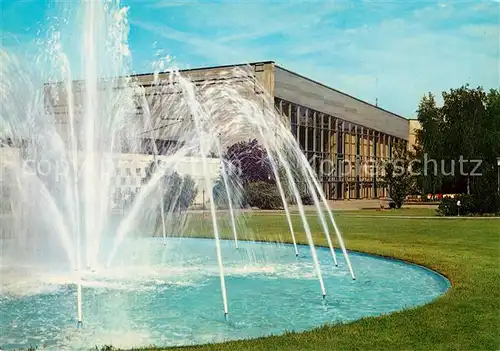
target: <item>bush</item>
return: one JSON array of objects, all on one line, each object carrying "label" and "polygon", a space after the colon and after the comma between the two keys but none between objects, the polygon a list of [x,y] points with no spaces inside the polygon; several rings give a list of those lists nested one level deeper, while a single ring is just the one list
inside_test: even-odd
[{"label": "bush", "polygon": [[496,194],[490,194],[487,196],[483,197],[478,194],[470,195],[466,194],[462,194],[454,198],[444,198],[441,202],[437,210],[437,214],[441,216],[457,216],[459,212],[459,208],[457,204],[457,200],[461,202],[460,211],[460,215],[466,215],[494,213],[500,213],[500,197]]},{"label": "bush", "polygon": [[[314,202],[312,197],[310,194],[303,192],[300,193],[300,198],[303,205],[314,205]],[[297,205],[297,201],[295,197],[291,193],[288,203],[292,204],[293,205]]]},{"label": "bush", "polygon": [[303,193],[302,195],[301,193],[301,198],[303,205],[314,205],[314,203],[313,199],[311,195],[307,193]]},{"label": "bush", "polygon": [[[225,209],[229,208],[228,198],[224,181],[221,175],[215,182],[212,190],[214,202],[217,208],[221,209]],[[240,183],[236,182],[230,178],[228,178],[231,196],[231,200],[233,208],[242,208],[247,207],[246,200],[242,189]]]},{"label": "bush", "polygon": [[264,147],[258,143],[257,139],[239,142],[229,147],[224,156],[225,161],[232,167],[228,167],[237,171],[242,184],[247,184],[253,182],[264,181],[271,182],[272,176],[273,174],[271,165]]},{"label": "bush", "polygon": [[168,174],[163,177],[163,184],[165,191],[163,199],[164,203],[164,209],[167,211],[180,211],[185,210],[192,205],[196,197],[198,191],[194,179],[188,175],[180,176],[176,171]]},{"label": "bush", "polygon": [[[166,211],[181,211],[186,209],[193,204],[194,201],[198,192],[196,184],[194,180],[191,176],[187,175],[182,176],[176,171],[166,170],[164,169],[160,171],[164,173],[159,181],[161,192],[163,192],[163,206]],[[146,169],[146,175],[143,179],[143,184],[147,184],[151,179],[154,173],[158,171],[163,165],[161,161],[153,161]]]},{"label": "bush", "polygon": [[247,201],[249,206],[268,210],[275,209],[279,209],[283,208],[283,202],[276,186],[272,184],[266,182],[260,181],[248,183],[245,187],[245,197]]}]

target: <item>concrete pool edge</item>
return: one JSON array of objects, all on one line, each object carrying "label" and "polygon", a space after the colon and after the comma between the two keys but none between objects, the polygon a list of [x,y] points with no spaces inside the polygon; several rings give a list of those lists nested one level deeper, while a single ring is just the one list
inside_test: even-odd
[{"label": "concrete pool edge", "polygon": [[[421,263],[415,261],[388,255],[357,250],[346,248],[348,254],[353,253],[365,256],[371,256],[377,258],[391,261],[395,261],[406,264],[415,266],[431,273],[439,277],[444,281],[448,283],[448,287],[445,292],[438,297],[439,298],[447,294],[454,284],[450,277],[438,270]],[[293,243],[286,241],[281,242],[266,240],[258,240],[240,239],[239,237],[238,241],[245,242],[249,242],[293,246]],[[212,240],[216,239],[204,236],[191,235],[193,236],[170,236],[167,238],[191,239]],[[297,242],[297,246],[301,246],[309,249],[309,245],[306,243]],[[328,246],[321,244],[315,245],[315,247],[329,250]],[[228,242],[234,241],[232,239],[220,239],[221,241]],[[335,250],[341,250],[340,247],[334,247]]]}]

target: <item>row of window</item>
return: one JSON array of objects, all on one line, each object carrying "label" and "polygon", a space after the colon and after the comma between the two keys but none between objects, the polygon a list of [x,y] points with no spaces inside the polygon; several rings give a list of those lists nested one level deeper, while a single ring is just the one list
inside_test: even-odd
[{"label": "row of window", "polygon": [[142,179],[144,178],[132,177],[122,177],[124,176],[120,177],[111,178],[111,183],[113,183],[118,186],[140,186],[142,183]]},{"label": "row of window", "polygon": [[321,112],[306,108],[290,102],[275,97],[275,106],[281,113],[289,118],[292,133],[304,151],[320,152],[331,151],[338,153],[370,155],[382,157],[392,157],[392,145],[398,138],[382,133],[373,130],[363,126],[337,118]]}]

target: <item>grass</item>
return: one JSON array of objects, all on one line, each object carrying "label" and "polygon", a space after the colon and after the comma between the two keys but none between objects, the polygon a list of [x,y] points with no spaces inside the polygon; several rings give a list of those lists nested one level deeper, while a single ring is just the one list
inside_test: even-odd
[{"label": "grass", "polygon": [[[174,348],[173,350],[225,350],[229,351],[246,350],[428,350],[500,350],[500,219],[422,219],[414,216],[433,215],[435,211],[426,209],[411,209],[394,211],[372,211],[371,217],[355,217],[368,215],[371,211],[339,212],[336,217],[349,249],[395,257],[426,266],[440,272],[449,278],[453,285],[446,295],[427,305],[416,308],[379,317],[366,318],[347,324],[324,326],[305,333],[289,333],[285,335],[193,347]],[[247,231],[240,231],[240,239],[279,241],[290,241],[284,215],[249,215],[246,220]],[[206,220],[197,217],[189,226],[189,232],[194,235],[209,231],[208,214]],[[316,217],[311,216],[310,221],[315,240],[318,245],[327,245]],[[229,238],[230,234],[227,222],[223,226],[222,237]],[[304,232],[298,232],[298,242],[306,243]],[[301,229],[299,216],[293,216],[295,227]],[[143,350],[165,350],[162,348],[148,348]],[[391,218],[395,213],[401,216]],[[400,218],[407,214],[410,218]]]}]

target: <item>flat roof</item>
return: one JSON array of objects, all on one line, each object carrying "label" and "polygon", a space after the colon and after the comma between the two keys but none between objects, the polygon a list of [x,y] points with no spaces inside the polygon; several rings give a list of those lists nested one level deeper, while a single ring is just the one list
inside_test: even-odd
[{"label": "flat roof", "polygon": [[[216,69],[231,68],[235,67],[252,66],[262,64],[275,64],[275,61],[259,61],[257,62],[242,63],[236,64],[230,64],[213,66],[209,66],[192,68],[180,69],[179,72],[190,72],[201,71],[205,70]],[[136,74],[130,76],[132,77],[138,77],[151,75],[154,73],[139,73],[141,74]]]},{"label": "flat roof", "polygon": [[[373,104],[360,99],[352,95],[346,93],[337,89],[331,87],[325,84],[300,74],[285,68],[275,63],[275,61],[269,60],[265,61],[259,61],[246,63],[232,64],[213,66],[200,67],[184,69],[178,70],[181,72],[193,72],[213,69],[230,68],[234,67],[253,66],[261,64],[273,64],[277,67],[281,69],[299,77],[307,80],[341,94],[347,97],[357,100],[357,101],[390,114],[396,117],[401,118],[407,120],[409,119],[391,111],[385,109]],[[137,77],[150,75],[153,73],[144,73],[132,75],[132,77]]]},{"label": "flat roof", "polygon": [[408,120],[408,119],[400,115],[393,112],[372,104],[346,93],[331,87],[327,85],[307,77],[290,70],[287,69],[275,64],[275,66],[283,70],[296,76],[314,83],[333,91],[343,95],[350,98],[357,100],[357,101],[367,105],[390,114],[396,117]]},{"label": "flat roof", "polygon": [[[407,120],[417,118],[407,118],[400,115],[391,111],[385,109],[373,104],[360,99],[354,96],[341,91],[337,89],[331,87],[325,84],[302,75],[276,64],[276,62],[271,60],[265,61],[259,61],[246,63],[232,64],[213,66],[198,67],[194,68],[180,69],[179,72],[193,72],[214,69],[228,68],[249,66],[253,66],[263,64],[273,64],[277,67],[291,74],[319,85],[350,98],[357,100],[357,101],[372,107],[390,114],[396,117],[401,118]],[[133,74],[129,77],[140,77],[152,75],[154,74],[151,72],[149,73],[143,73]],[[45,86],[49,83],[44,83]]]}]

